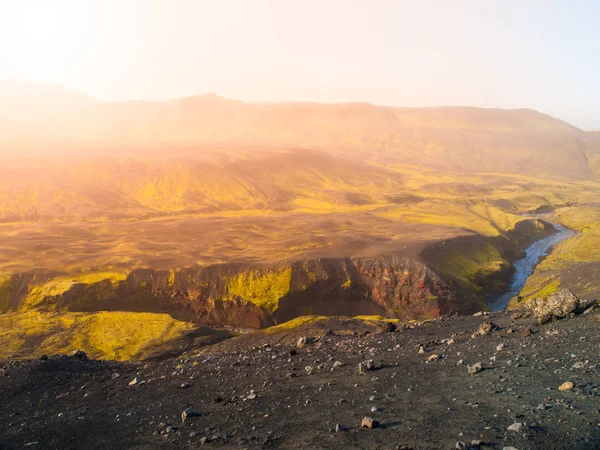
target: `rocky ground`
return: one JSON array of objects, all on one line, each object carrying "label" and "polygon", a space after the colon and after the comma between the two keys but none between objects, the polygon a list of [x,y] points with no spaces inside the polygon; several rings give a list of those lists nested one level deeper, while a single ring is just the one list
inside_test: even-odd
[{"label": "rocky ground", "polygon": [[0,362],[0,448],[66,449],[183,448],[316,448],[339,449],[363,448],[451,449],[458,448],[505,449],[600,449],[600,307],[583,314],[541,325],[527,314],[506,312],[475,316],[444,318],[430,322],[400,326],[396,332],[385,326],[380,332],[344,334],[340,331],[322,333],[297,345],[263,332],[251,348],[180,356],[174,359],[137,363],[93,362],[82,355],[52,356],[44,360]]}]

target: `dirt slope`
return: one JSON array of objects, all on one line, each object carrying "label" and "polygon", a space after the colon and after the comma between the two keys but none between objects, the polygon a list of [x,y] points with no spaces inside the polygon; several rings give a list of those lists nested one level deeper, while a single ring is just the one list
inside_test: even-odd
[{"label": "dirt slope", "polygon": [[[458,441],[482,440],[481,449],[590,449],[600,447],[598,400],[600,385],[597,330],[600,318],[598,309],[588,314],[538,327],[526,319],[512,320],[507,312],[480,317],[449,318],[408,326],[395,333],[373,334],[362,337],[341,334],[324,336],[322,329],[316,341],[297,350],[297,355],[289,357],[290,344],[279,343],[277,336],[262,335],[270,345],[229,353],[208,354],[137,364],[87,361],[72,357],[52,357],[46,361],[9,362],[0,371],[0,448],[8,450],[22,448],[49,449],[196,448],[204,442],[208,448],[325,448],[329,449],[376,448],[452,449]],[[486,319],[501,327],[492,333],[472,340],[471,336]],[[359,375],[356,371],[358,363],[369,359],[382,368]],[[372,430],[358,427],[364,415],[377,419],[381,426]],[[482,362],[484,370],[469,376],[466,365]],[[192,406],[198,414],[182,422],[181,413]],[[574,384],[573,390],[557,390],[567,380]],[[507,431],[507,427],[520,422],[519,431]],[[523,331],[531,325],[534,333],[525,337]],[[424,344],[425,354],[417,353],[418,344]],[[335,425],[340,423],[344,429],[336,434]],[[335,360],[345,364],[332,370]],[[140,384],[128,386],[136,376]],[[435,354],[442,358],[428,361]]]}]

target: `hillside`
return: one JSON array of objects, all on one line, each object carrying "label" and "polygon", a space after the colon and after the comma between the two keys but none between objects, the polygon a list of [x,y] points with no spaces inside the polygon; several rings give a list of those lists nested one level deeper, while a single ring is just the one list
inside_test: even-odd
[{"label": "hillside", "polygon": [[595,137],[559,120],[532,110],[505,110],[462,107],[414,108],[382,107],[368,104],[249,103],[226,99],[211,94],[162,102],[96,102],[78,93],[32,84],[30,90],[20,84],[16,91],[14,85],[4,83],[0,88],[0,98],[10,98],[8,102],[0,103],[1,140],[7,147],[4,151],[25,146],[35,153],[45,146],[68,147],[74,155],[80,156],[77,146],[85,147],[90,142],[100,143],[103,153],[121,153],[123,143],[141,143],[145,146],[162,143],[215,143],[266,148],[318,148],[346,157],[354,157],[381,165],[400,163],[453,170],[506,172],[551,175],[575,178],[588,178],[597,174],[596,164],[591,168],[587,158],[596,159],[600,147]]}]

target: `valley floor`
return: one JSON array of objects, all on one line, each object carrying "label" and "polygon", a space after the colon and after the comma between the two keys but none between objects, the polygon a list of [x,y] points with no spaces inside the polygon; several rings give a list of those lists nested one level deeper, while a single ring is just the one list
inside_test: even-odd
[{"label": "valley floor", "polygon": [[[203,444],[209,448],[325,448],[329,449],[374,448],[453,449],[458,442],[481,441],[481,449],[591,449],[600,447],[600,377],[599,338],[600,307],[590,313],[540,326],[529,319],[516,319],[506,312],[466,317],[454,317],[401,326],[398,332],[372,333],[365,336],[320,331],[315,341],[297,349],[297,354],[290,356],[292,335],[280,340],[276,334],[262,333],[247,350],[229,350],[140,363],[96,362],[71,356],[52,356],[47,360],[13,361],[0,364],[0,448],[66,449],[195,448]],[[485,320],[501,327],[488,335],[471,338]],[[380,367],[360,376],[357,372],[358,363],[371,359]],[[373,430],[359,427],[364,416],[375,418],[381,425]],[[484,370],[469,375],[467,366],[481,361]],[[558,387],[568,380],[574,384],[573,390],[559,391]],[[195,408],[184,423],[181,413],[189,408]],[[420,343],[426,352],[417,353]],[[335,433],[336,423],[344,428]]]}]

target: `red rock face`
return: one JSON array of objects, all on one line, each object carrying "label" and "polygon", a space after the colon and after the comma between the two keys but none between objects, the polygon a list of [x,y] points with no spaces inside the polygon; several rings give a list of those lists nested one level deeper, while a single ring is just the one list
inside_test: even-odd
[{"label": "red rock face", "polygon": [[[352,316],[359,315],[379,315],[404,319],[433,317],[454,312],[473,312],[481,306],[475,301],[465,301],[458,305],[456,293],[434,272],[421,263],[393,256],[370,258],[346,258],[299,261],[269,266],[251,266],[235,264],[182,269],[172,274],[168,271],[142,269],[131,272],[127,278],[115,285],[107,280],[91,284],[78,283],[62,294],[44,299],[42,307],[55,310],[84,311],[112,310],[166,312],[176,318],[206,325],[228,325],[236,327],[263,328],[307,314]],[[292,269],[289,291],[278,300],[276,311],[268,311],[228,292],[228,282],[230,278],[251,270],[259,274],[282,269]],[[18,283],[20,297],[26,297],[28,283]]]}]

